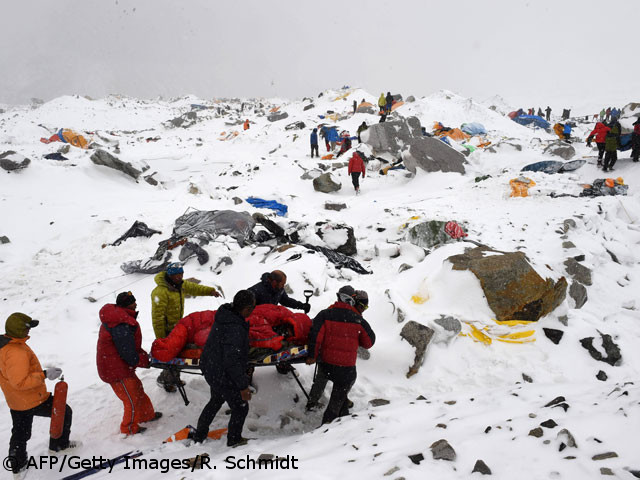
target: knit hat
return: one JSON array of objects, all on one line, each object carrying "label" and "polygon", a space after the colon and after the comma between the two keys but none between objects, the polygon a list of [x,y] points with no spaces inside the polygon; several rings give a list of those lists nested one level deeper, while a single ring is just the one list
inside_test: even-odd
[{"label": "knit hat", "polygon": [[33,319],[27,315],[22,313],[17,312],[12,314],[7,318],[5,326],[5,332],[7,336],[14,338],[23,338],[27,337],[29,329],[36,327],[39,323],[39,321]]},{"label": "knit hat", "polygon": [[354,298],[356,303],[356,304],[360,304],[364,306],[367,306],[369,301],[367,292],[363,290],[356,290]]},{"label": "knit hat", "polygon": [[346,303],[352,306],[356,303],[354,298],[356,293],[354,289],[349,284],[340,288],[337,294],[338,300],[342,302]]},{"label": "knit hat", "polygon": [[168,265],[166,271],[167,275],[171,276],[176,274],[185,273],[181,264],[177,262]]},{"label": "knit hat", "polygon": [[127,292],[122,292],[118,294],[116,301],[116,305],[120,307],[125,308],[137,302],[131,291]]}]

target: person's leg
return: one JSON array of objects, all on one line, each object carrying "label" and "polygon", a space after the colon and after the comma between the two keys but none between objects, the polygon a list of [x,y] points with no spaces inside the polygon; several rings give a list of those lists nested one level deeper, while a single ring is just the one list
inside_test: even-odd
[{"label": "person's leg", "polygon": [[243,440],[242,439],[242,429],[249,409],[248,402],[244,401],[242,398],[239,390],[224,389],[220,392],[231,409],[231,414],[228,426],[227,441],[227,446],[232,446]]},{"label": "person's leg", "polygon": [[606,151],[604,157],[604,162],[603,171],[607,171],[611,162],[611,158],[612,152]]},{"label": "person's leg", "polygon": [[198,419],[196,431],[194,435],[194,440],[197,442],[201,442],[206,439],[211,423],[224,402],[224,399],[212,385],[210,388],[211,396],[210,400],[205,406]]},{"label": "person's leg", "polygon": [[617,161],[617,151],[613,151],[612,153],[611,151],[611,159],[609,167],[610,172],[612,169],[613,171],[613,167]]},{"label": "person's leg", "polygon": [[13,424],[11,434],[9,445],[9,452],[8,456],[12,458],[11,466],[13,473],[18,473],[27,463],[27,443],[31,436],[33,417],[32,409],[24,411],[20,411],[10,410]]},{"label": "person's leg", "polygon": [[317,405],[326,387],[328,380],[327,374],[323,363],[318,363],[316,373],[311,390],[310,390],[308,402],[306,408],[311,409]]},{"label": "person's leg", "polygon": [[605,143],[597,143],[598,153],[598,160],[597,162],[598,166],[601,166],[605,150]]},{"label": "person's leg", "polygon": [[352,172],[352,183],[356,191],[360,190],[359,189],[359,180],[360,172]]},{"label": "person's leg", "polygon": [[134,375],[124,380],[124,382],[133,396],[134,406],[134,419],[135,423],[140,423],[149,421],[155,419],[155,410],[147,394],[145,393],[143,384],[134,372]]},{"label": "person's leg", "polygon": [[329,378],[333,383],[332,393],[328,404],[323,416],[322,424],[333,422],[334,419],[345,414],[344,405],[347,399],[347,395],[355,382],[357,376],[355,367],[342,367],[330,366],[329,374]]},{"label": "person's leg", "polygon": [[110,384],[117,397],[123,402],[124,412],[120,428],[121,433],[129,435],[138,433],[140,427],[136,419],[136,403],[134,399],[135,392],[132,390],[130,382],[126,382],[121,380]]}]

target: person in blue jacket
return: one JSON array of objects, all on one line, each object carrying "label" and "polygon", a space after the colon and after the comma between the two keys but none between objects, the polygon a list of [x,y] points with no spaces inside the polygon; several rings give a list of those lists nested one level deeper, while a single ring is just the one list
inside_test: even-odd
[{"label": "person in blue jacket", "polygon": [[565,123],[564,126],[563,133],[565,140],[570,140],[571,134],[571,130],[572,132],[571,126],[569,123]]},{"label": "person in blue jacket", "polygon": [[335,127],[329,129],[327,134],[327,138],[330,144],[330,148],[333,152],[339,139],[339,135],[337,130]]},{"label": "person in blue jacket", "polygon": [[314,156],[314,150],[317,158],[318,156],[319,158],[318,147],[318,139],[317,128],[314,128],[310,136],[311,154],[311,158],[315,157]]},{"label": "person in blue jacket", "polygon": [[324,139],[327,152],[329,152],[330,147],[328,137],[329,128],[325,125],[321,127],[320,132],[320,136]]}]

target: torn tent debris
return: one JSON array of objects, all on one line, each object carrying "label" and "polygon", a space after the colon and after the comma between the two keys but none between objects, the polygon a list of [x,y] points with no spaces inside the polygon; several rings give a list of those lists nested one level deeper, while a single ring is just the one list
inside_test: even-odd
[{"label": "torn tent debris", "polygon": [[142,236],[148,238],[155,234],[160,234],[161,231],[149,228],[144,222],[135,221],[133,225],[120,237],[110,245],[114,246],[118,246],[124,241],[129,238]]},{"label": "torn tent debris", "polygon": [[250,197],[245,199],[248,203],[257,208],[266,208],[274,210],[278,216],[286,216],[288,211],[288,206],[273,200],[265,200],[260,198],[254,197]]}]

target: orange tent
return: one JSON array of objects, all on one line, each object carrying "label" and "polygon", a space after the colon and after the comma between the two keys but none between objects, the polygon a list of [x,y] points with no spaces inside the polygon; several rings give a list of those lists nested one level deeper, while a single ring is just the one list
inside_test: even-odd
[{"label": "orange tent", "polygon": [[89,143],[83,136],[72,130],[68,129],[60,129],[56,134],[52,135],[49,139],[43,138],[40,139],[41,142],[46,144],[59,141],[64,143],[68,143],[76,147],[84,149],[88,148]]},{"label": "orange tent", "polygon": [[393,111],[397,108],[405,104],[404,103],[403,101],[402,101],[393,102],[393,103],[391,107],[391,111]]},{"label": "orange tent", "polygon": [[466,134],[459,129],[455,128],[448,131],[439,133],[438,136],[443,137],[449,137],[454,140],[459,141],[461,141],[469,139],[471,137],[467,134]]}]

